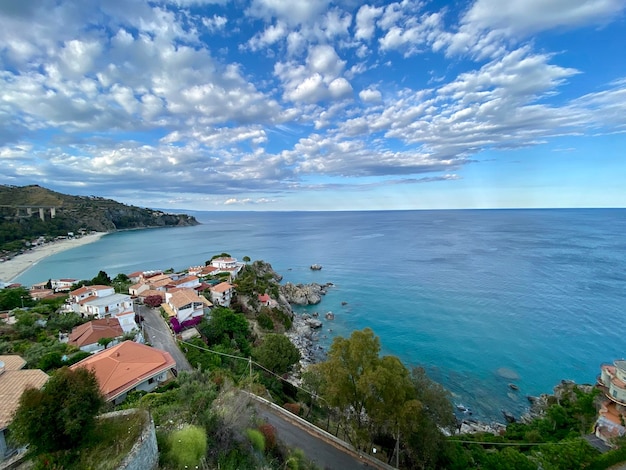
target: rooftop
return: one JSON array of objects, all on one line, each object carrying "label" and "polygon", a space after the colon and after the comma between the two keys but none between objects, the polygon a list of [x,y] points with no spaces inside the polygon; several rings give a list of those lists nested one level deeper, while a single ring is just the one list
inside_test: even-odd
[{"label": "rooftop", "polygon": [[146,380],[168,370],[176,367],[176,363],[168,352],[131,341],[126,341],[118,345],[95,354],[71,366],[72,369],[83,367],[93,370],[97,378],[101,390],[107,401],[111,401]]}]

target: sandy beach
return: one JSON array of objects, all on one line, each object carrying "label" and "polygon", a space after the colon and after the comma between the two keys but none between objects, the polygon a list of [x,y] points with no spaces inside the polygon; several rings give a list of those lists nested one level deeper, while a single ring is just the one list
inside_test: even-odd
[{"label": "sandy beach", "polygon": [[17,277],[41,260],[57,253],[94,242],[100,239],[107,232],[98,232],[77,238],[54,241],[41,246],[36,247],[7,261],[0,262],[0,281],[5,282],[11,282]]}]

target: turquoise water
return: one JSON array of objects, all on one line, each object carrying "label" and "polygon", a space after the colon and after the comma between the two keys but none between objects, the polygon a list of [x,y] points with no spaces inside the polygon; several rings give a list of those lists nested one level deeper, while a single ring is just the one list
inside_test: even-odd
[{"label": "turquoise water", "polygon": [[[520,414],[528,405],[525,396],[549,392],[562,379],[593,383],[601,363],[626,356],[624,313],[626,306],[626,210],[539,210],[253,213],[197,213],[202,226],[113,233],[95,243],[55,255],[42,261],[16,280],[25,284],[61,277],[92,278],[101,268],[111,275],[149,269],[184,268],[202,263],[216,253],[227,252],[238,258],[264,259],[290,282],[331,282],[335,284],[321,304],[304,310],[336,313],[335,321],[324,321],[322,342],[328,345],[335,335],[347,336],[354,330],[370,326],[381,339],[383,353],[397,355],[408,365],[424,365],[433,376],[453,392],[455,401],[473,409],[475,417],[501,420],[501,409]],[[324,265],[322,271],[310,271],[312,263]],[[514,381],[521,389],[515,393],[507,385]]]}]

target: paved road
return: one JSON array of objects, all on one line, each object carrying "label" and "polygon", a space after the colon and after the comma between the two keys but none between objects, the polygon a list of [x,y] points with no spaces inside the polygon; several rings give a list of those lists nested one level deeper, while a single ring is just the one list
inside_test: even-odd
[{"label": "paved road", "polygon": [[169,327],[165,322],[158,309],[153,309],[139,304],[136,308],[139,314],[143,316],[144,320],[144,332],[146,341],[155,347],[166,351],[170,353],[176,362],[178,371],[191,371],[192,368],[184,355],[179,348],[177,343]]},{"label": "paved road", "polygon": [[301,449],[307,457],[316,465],[325,470],[338,470],[367,469],[372,470],[380,467],[371,464],[342,448],[325,441],[315,434],[311,434],[293,420],[288,420],[281,414],[264,405],[252,400],[259,417],[276,428],[277,434],[277,439],[284,443],[288,447]]}]

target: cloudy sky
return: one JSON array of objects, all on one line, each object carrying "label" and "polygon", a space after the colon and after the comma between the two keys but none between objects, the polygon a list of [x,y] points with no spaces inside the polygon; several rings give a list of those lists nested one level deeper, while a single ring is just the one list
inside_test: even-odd
[{"label": "cloudy sky", "polygon": [[0,2],[0,184],[37,184],[66,193],[109,197],[127,203],[160,208],[210,210],[306,210],[543,207],[626,207],[626,0],[511,0],[366,2],[357,0],[21,0]]}]

